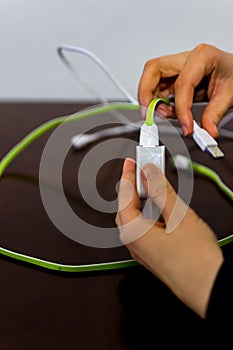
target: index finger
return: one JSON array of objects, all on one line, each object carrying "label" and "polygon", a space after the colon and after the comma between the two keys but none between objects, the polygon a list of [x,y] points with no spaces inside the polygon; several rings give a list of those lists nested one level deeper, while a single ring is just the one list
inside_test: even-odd
[{"label": "index finger", "polygon": [[158,88],[161,78],[165,78],[176,77],[180,73],[183,68],[189,54],[188,50],[187,52],[164,56],[147,61],[144,67],[143,72],[140,79],[138,87],[138,97],[139,103],[143,106],[147,106],[154,97],[155,92]]},{"label": "index finger", "polygon": [[195,88],[201,83],[202,79],[210,75],[213,65],[214,54],[210,46],[202,45],[200,44],[190,53],[184,66],[177,79],[175,83],[175,108],[177,117],[183,129],[185,135],[191,134],[193,131],[193,117],[191,109],[192,108],[194,93]]}]

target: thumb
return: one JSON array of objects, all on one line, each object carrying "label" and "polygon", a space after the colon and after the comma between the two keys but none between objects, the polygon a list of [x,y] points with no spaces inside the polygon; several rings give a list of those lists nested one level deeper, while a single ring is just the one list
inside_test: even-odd
[{"label": "thumb", "polygon": [[181,222],[188,207],[177,194],[176,192],[159,168],[152,164],[148,162],[143,168],[143,174],[144,172],[143,180],[145,188],[147,189],[148,195],[153,201],[159,209],[165,221],[167,227],[167,231],[171,231]]}]

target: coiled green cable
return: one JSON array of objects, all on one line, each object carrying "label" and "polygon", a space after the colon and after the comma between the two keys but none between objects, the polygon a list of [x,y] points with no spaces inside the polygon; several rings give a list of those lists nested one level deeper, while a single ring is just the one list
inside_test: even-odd
[{"label": "coiled green cable", "polygon": [[232,200],[233,200],[233,191],[225,184],[223,182],[219,175],[216,172],[209,168],[200,164],[195,162],[191,162],[192,169],[206,176],[212,180],[220,189],[222,191]]},{"label": "coiled green cable", "polygon": [[[233,191],[225,184],[217,173],[213,170],[199,163],[192,161],[188,158],[185,156],[179,154],[173,157],[173,163],[176,168],[185,170],[190,169],[190,168],[199,173],[203,175],[204,175],[210,179],[218,186],[221,191],[229,197],[232,202],[233,198]],[[221,239],[218,240],[219,245],[222,246],[227,244],[233,241],[233,235],[228,236],[228,237]]]},{"label": "coiled green cable", "polygon": [[[73,115],[55,118],[43,124],[32,131],[9,151],[0,162],[0,177],[2,176],[7,167],[26,147],[43,134],[52,129],[64,123],[75,121],[94,116],[115,110],[138,110],[141,106],[129,103],[117,103],[113,104],[105,105],[91,108]],[[17,252],[0,247],[0,254],[24,262],[51,270],[54,270],[66,272],[84,272],[110,270],[124,268],[139,265],[136,261],[132,259],[120,261],[82,265],[70,265],[57,263],[49,261],[18,253]]]},{"label": "coiled green cable", "polygon": [[97,271],[110,270],[124,268],[139,265],[136,261],[132,259],[112,262],[99,263],[95,264],[78,265],[74,265],[62,264],[49,261],[22,254],[0,247],[0,254],[14,259],[44,268],[51,270],[54,270],[64,272],[86,272]]},{"label": "coiled green cable", "polygon": [[[115,110],[136,110],[140,109],[140,105],[129,103],[117,103],[113,104],[103,105],[91,108],[73,115],[55,118],[44,123],[32,131],[9,151],[0,162],[0,177],[1,177],[9,164],[28,146],[35,140],[48,131],[55,128],[63,123],[71,122],[94,116]],[[52,270],[67,272],[85,272],[94,271],[109,270],[129,267],[138,265],[138,263],[133,259],[111,262],[94,264],[80,265],[73,265],[61,264],[37,258],[22,254],[0,247],[0,254],[4,255],[11,258]],[[149,120],[150,118],[153,122],[154,110],[158,102],[164,102],[168,103],[168,100],[158,98],[153,100],[148,109],[149,111]]]},{"label": "coiled green cable", "polygon": [[75,121],[94,116],[115,110],[138,110],[141,106],[129,103],[116,103],[112,104],[94,107],[91,108],[73,115],[68,116],[64,116],[52,119],[44,123],[35,129],[31,132],[23,139],[10,150],[0,162],[0,178],[7,167],[17,155],[21,153],[26,147],[43,134],[52,129],[64,123]]},{"label": "coiled green cable", "polygon": [[[69,116],[55,118],[43,124],[32,131],[9,151],[0,162],[0,177],[2,176],[7,167],[26,147],[43,134],[52,129],[64,123],[80,120],[89,117],[94,116],[114,110],[138,110],[141,106],[129,103],[117,103],[115,104],[93,107],[91,109]],[[74,265],[62,264],[41,259],[19,253],[0,247],[0,254],[11,258],[47,269],[66,272],[83,272],[98,271],[118,269],[139,265],[139,263],[133,259],[111,262],[82,265]],[[233,199],[232,191],[224,184],[216,173],[209,169],[197,163],[192,162],[193,169],[211,178],[219,187],[223,191],[232,199]],[[169,105],[169,99],[155,98],[150,104],[148,108],[146,120],[147,125],[153,125],[154,111],[159,102],[163,102]],[[220,245],[223,245],[229,243],[233,240],[233,235],[218,241]]]},{"label": "coiled green cable", "polygon": [[[191,162],[190,166],[194,169],[193,170],[208,177],[209,178],[216,184],[221,191],[223,191],[233,202],[233,191],[224,183],[223,182],[219,175],[213,170],[201,164],[195,162]],[[218,240],[219,245],[222,246],[227,244],[233,241],[233,235],[228,236],[228,237],[221,239]]]}]

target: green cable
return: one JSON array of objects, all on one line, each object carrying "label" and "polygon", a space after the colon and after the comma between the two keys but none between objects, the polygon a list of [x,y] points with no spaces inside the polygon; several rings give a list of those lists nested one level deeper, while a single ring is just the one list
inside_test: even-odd
[{"label": "green cable", "polygon": [[157,108],[158,103],[164,103],[168,105],[170,105],[170,100],[167,98],[154,98],[150,103],[147,110],[146,119],[145,123],[149,126],[153,125],[154,121],[154,113],[156,106]]},{"label": "green cable", "polygon": [[[222,191],[232,200],[233,200],[233,191],[225,184],[223,182],[219,175],[213,170],[201,164],[191,161],[189,163],[189,167],[190,167],[195,171],[204,175],[211,179],[219,188]],[[228,237],[221,239],[218,240],[219,245],[222,246],[227,244],[233,241],[233,235],[228,236]]]},{"label": "green cable", "polygon": [[[12,161],[15,158],[29,145],[35,140],[43,134],[52,129],[58,126],[63,123],[75,121],[103,113],[110,112],[110,111],[123,109],[124,110],[137,110],[141,107],[139,105],[128,103],[117,103],[115,104],[100,106],[69,116],[58,117],[48,121],[32,131],[28,135],[12,148],[0,162],[0,178],[7,167]],[[153,125],[154,110],[159,102],[163,102],[169,105],[169,99],[163,98],[155,98],[150,103],[147,111],[146,122],[147,125]]]},{"label": "green cable", "polygon": [[23,139],[10,150],[0,162],[0,178],[7,167],[17,155],[21,153],[26,147],[43,134],[48,131],[58,126],[63,123],[75,121],[103,113],[109,112],[113,110],[123,109],[124,110],[137,110],[141,107],[138,105],[127,103],[118,103],[120,104],[115,104],[100,106],[94,108],[94,107],[89,110],[84,111],[73,115],[60,117],[52,119],[38,127],[31,132]]},{"label": "green cable", "polygon": [[[0,178],[7,167],[26,147],[43,134],[63,123],[75,121],[103,113],[109,112],[113,110],[136,110],[141,109],[139,105],[127,103],[117,103],[115,104],[93,107],[89,110],[84,111],[73,115],[55,118],[41,125],[32,131],[9,151],[0,162]],[[21,261],[42,267],[47,269],[68,272],[84,272],[108,270],[123,268],[139,265],[140,264],[133,259],[120,261],[82,265],[73,265],[61,264],[45,260],[22,254],[0,247],[0,254]]]},{"label": "green cable", "polygon": [[[122,109],[125,110],[137,110],[141,107],[138,105],[126,103],[114,104],[97,107],[69,116],[55,118],[43,124],[32,131],[9,151],[0,162],[0,178],[7,167],[26,147],[43,134],[63,123],[75,121],[96,115],[114,110]],[[49,261],[22,254],[0,247],[0,254],[24,262],[51,270],[54,270],[66,272],[84,272],[97,271],[110,270],[140,265],[139,263],[133,259],[95,264],[79,265],[74,265],[62,264]],[[232,191],[223,183],[218,175],[212,170],[197,163],[191,162],[193,169],[210,177],[232,200],[233,198]],[[148,108],[146,119],[146,125],[153,125],[154,110],[159,102],[163,102],[169,105],[169,99],[156,98],[152,100]],[[229,243],[233,240],[233,235],[218,241],[220,245],[223,245]]]},{"label": "green cable", "polygon": [[110,270],[123,268],[135,266],[140,265],[136,261],[132,259],[112,262],[99,263],[95,264],[78,265],[74,265],[62,264],[49,261],[40,259],[30,256],[22,254],[0,247],[0,254],[20,261],[39,266],[50,270],[54,270],[64,272],[88,272],[95,271]]},{"label": "green cable", "polygon": [[193,170],[194,170],[210,178],[232,201],[233,199],[233,192],[228,186],[224,184],[220,177],[216,172],[209,168],[198,163],[192,162],[192,165],[191,163]]},{"label": "green cable", "polygon": [[[35,140],[48,131],[64,123],[80,120],[89,117],[115,110],[139,110],[140,105],[125,103],[117,103],[109,105],[100,106],[69,116],[55,118],[41,125],[32,131],[9,151],[0,162],[0,177],[1,177],[9,164],[28,146]],[[15,259],[35,265],[52,270],[68,272],[80,272],[99,271],[116,269],[139,265],[140,264],[133,259],[113,262],[93,264],[83,265],[73,265],[61,264],[40,259],[19,253],[0,247],[0,254]],[[153,99],[152,115],[154,114],[154,110],[158,102],[166,102],[162,99]]]}]

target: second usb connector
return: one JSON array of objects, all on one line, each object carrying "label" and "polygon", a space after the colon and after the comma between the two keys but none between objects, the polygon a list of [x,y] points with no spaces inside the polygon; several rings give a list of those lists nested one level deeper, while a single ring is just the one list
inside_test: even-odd
[{"label": "second usb connector", "polygon": [[139,144],[136,148],[136,162],[137,166],[136,171],[136,176],[137,190],[140,198],[144,199],[147,197],[147,193],[144,187],[141,176],[141,172],[144,165],[148,163],[151,163],[158,167],[164,174],[165,170],[165,146],[159,144],[158,130],[157,126],[153,123],[152,125],[148,125],[144,123],[141,128],[140,133]]}]

